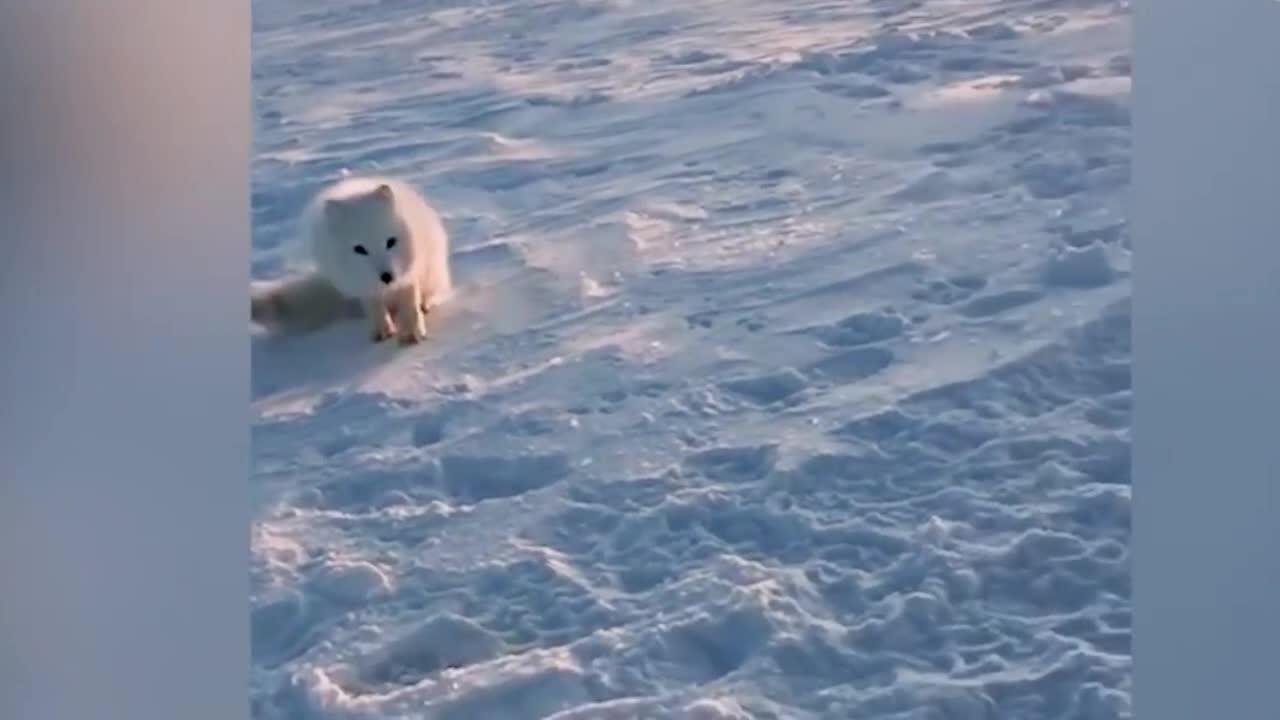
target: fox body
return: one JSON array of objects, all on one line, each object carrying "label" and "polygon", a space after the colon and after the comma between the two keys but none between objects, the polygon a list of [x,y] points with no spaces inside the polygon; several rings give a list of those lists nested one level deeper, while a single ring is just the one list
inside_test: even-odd
[{"label": "fox body", "polygon": [[370,322],[370,336],[375,343],[396,336],[402,344],[413,344],[425,338],[425,314],[452,293],[447,232],[436,212],[419,193],[402,181],[374,176],[343,179],[320,192],[307,208],[303,229],[315,267],[312,273],[285,281],[255,293],[251,299],[251,318],[260,325],[277,330],[312,330],[337,319],[362,315]]}]

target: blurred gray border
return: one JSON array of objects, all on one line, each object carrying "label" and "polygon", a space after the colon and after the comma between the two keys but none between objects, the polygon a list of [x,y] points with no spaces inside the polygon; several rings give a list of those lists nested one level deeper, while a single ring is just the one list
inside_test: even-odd
[{"label": "blurred gray border", "polygon": [[1140,0],[1136,5],[1134,60],[1135,205],[1134,345],[1135,363],[1133,575],[1134,593],[1135,716],[1147,720],[1275,717],[1276,670],[1280,668],[1280,562],[1274,553],[1280,545],[1280,421],[1280,139],[1280,2],[1269,0]]},{"label": "blurred gray border", "polygon": [[0,351],[0,718],[7,720],[230,720],[248,717],[248,380],[247,309],[250,145],[249,2],[169,3],[152,0],[103,3],[86,0],[0,0]]}]

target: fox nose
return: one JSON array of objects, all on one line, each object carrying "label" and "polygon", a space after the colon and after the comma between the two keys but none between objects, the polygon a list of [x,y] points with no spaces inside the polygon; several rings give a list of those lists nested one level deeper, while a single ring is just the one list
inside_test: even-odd
[{"label": "fox nose", "polygon": [[393,278],[390,272],[383,272],[380,276],[380,280],[385,284],[390,284]]}]

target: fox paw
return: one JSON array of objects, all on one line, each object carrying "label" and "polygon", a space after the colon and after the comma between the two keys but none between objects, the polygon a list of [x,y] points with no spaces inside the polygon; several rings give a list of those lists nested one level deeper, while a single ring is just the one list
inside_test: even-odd
[{"label": "fox paw", "polygon": [[410,325],[400,333],[398,338],[401,345],[406,346],[413,345],[425,339],[426,335],[425,327],[420,323]]}]

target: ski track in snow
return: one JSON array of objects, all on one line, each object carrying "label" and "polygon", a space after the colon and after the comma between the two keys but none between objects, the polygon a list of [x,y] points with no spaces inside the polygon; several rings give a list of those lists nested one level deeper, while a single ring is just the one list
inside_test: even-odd
[{"label": "ski track in snow", "polygon": [[261,0],[255,3],[254,277],[267,279],[293,268],[295,223],[306,199],[343,170],[395,174],[420,187],[439,208],[453,236],[458,299],[432,316],[430,341],[410,349],[369,344],[358,322],[299,339],[253,339],[252,713],[259,718],[605,719],[666,718],[1131,719],[1130,480],[1129,6],[1100,0],[794,0],[528,0],[392,2]]}]

